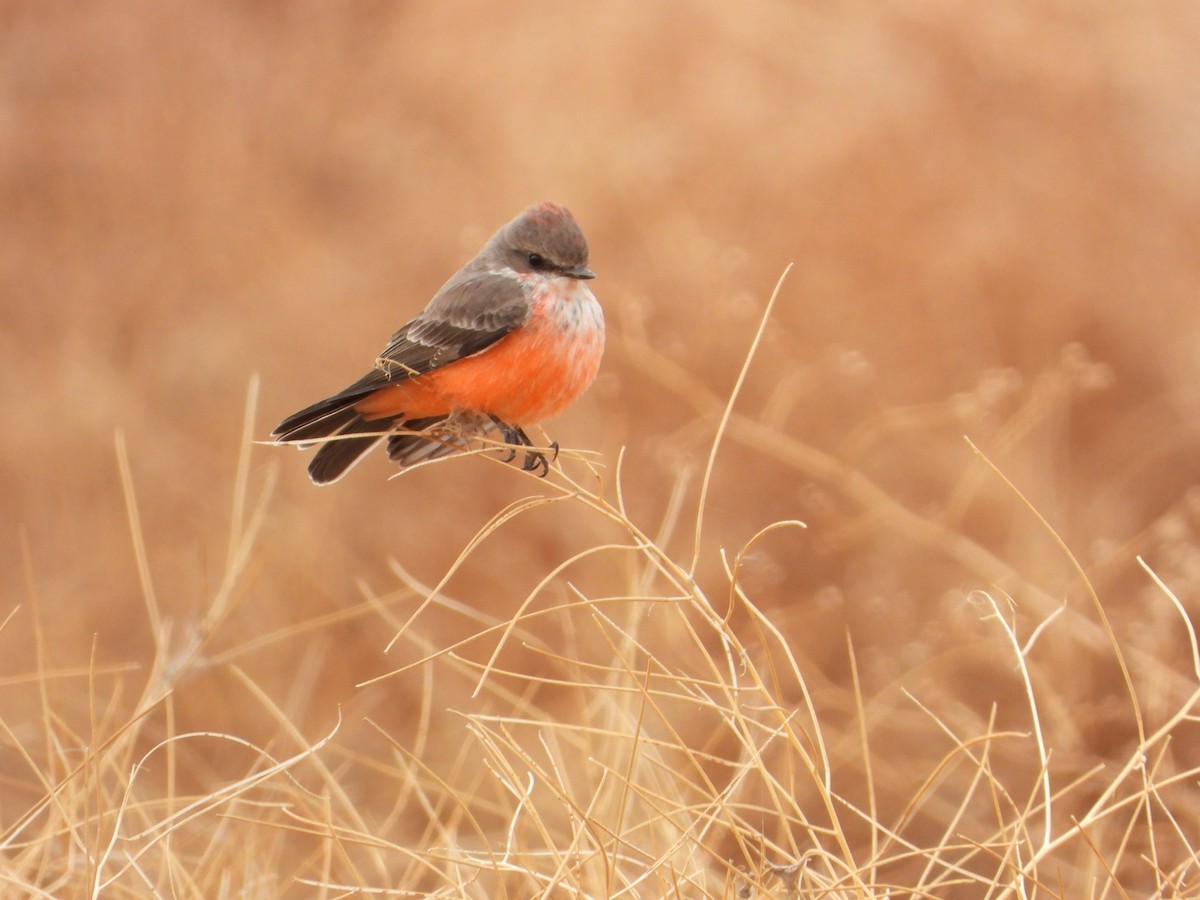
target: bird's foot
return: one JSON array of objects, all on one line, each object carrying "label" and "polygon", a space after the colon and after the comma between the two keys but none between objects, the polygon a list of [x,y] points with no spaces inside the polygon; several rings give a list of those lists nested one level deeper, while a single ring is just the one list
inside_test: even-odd
[{"label": "bird's foot", "polygon": [[518,448],[526,448],[522,466],[522,470],[536,472],[540,469],[539,477],[547,477],[551,462],[557,460],[559,449],[558,442],[551,443],[552,458],[547,460],[546,455],[538,450],[532,449],[533,443],[524,431],[519,426],[511,426],[492,415],[492,421],[500,430],[506,443],[510,446],[509,452],[503,461],[507,463],[515,459]]}]

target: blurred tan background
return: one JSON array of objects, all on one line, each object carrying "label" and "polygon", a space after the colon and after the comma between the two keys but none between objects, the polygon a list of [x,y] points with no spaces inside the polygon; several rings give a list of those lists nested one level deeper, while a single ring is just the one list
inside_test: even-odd
[{"label": "blurred tan background", "polygon": [[[974,463],[964,433],[990,455],[1090,568],[1119,627],[1146,626],[1144,650],[1169,656],[1183,648],[1142,621],[1147,582],[1132,560],[1142,552],[1189,605],[1200,591],[1200,559],[1193,550],[1200,410],[1200,7],[1192,3],[826,4],[756,0],[747,4],[611,2],[588,14],[556,4],[130,2],[78,5],[9,2],[0,7],[0,421],[0,617],[22,607],[0,636],[4,675],[34,670],[33,613],[41,617],[49,669],[105,663],[145,663],[151,644],[122,494],[113,434],[124,432],[158,600],[182,643],[221,582],[249,382],[262,378],[253,435],[263,441],[280,418],[359,377],[386,340],[497,227],[529,203],[550,198],[571,207],[589,239],[610,346],[596,387],[547,429],[564,446],[598,451],[611,471],[623,446],[629,513],[652,533],[681,471],[691,472],[685,522],[716,424],[776,279],[794,262],[737,409],[777,433],[851,465],[911,511],[972,539],[1054,600],[1079,597],[1070,565],[1018,498]],[[314,489],[295,450],[254,446],[250,495],[278,468],[278,484],[236,606],[207,651],[214,655],[284,629],[281,639],[235,658],[312,736],[331,725],[338,703],[402,732],[414,701],[403,678],[371,693],[353,685],[394,666],[381,652],[390,629],[360,618],[290,634],[285,629],[399,589],[391,558],[432,585],[492,514],[531,490],[528,480],[477,459],[426,468],[397,480],[379,452],[333,488]],[[836,483],[783,462],[735,422],[718,459],[705,535],[705,576],[722,595],[717,547],[736,550],[771,521],[797,517],[811,527],[768,535],[746,561],[745,583],[784,626],[812,677],[845,684],[847,627],[859,648],[867,695],[937,677],[983,711],[1012,664],[969,642],[978,627],[957,598],[996,581],[847,498]],[[505,617],[553,566],[606,534],[583,516],[536,514],[488,541],[447,589],[462,602]],[[261,710],[240,703],[219,666],[177,688],[181,729],[220,729],[260,740]],[[1129,737],[1104,730],[1111,665],[1074,667],[1086,721],[1068,741],[1086,758]],[[87,717],[87,685],[65,678],[56,695],[65,719]],[[35,703],[18,685],[0,692],[3,718],[20,725]],[[427,639],[445,645],[473,629],[462,617],[430,618]],[[1007,583],[1030,626],[1049,608]],[[618,581],[599,569],[580,577],[597,594]],[[439,709],[467,701],[452,685]],[[688,525],[670,546],[688,556]]]}]

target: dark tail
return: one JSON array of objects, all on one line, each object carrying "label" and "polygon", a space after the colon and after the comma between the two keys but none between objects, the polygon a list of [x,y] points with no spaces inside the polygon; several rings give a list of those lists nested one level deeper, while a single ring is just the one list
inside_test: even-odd
[{"label": "dark tail", "polygon": [[395,425],[393,419],[366,420],[352,408],[358,398],[337,397],[321,401],[286,418],[271,434],[280,441],[296,443],[304,447],[321,438],[335,438],[323,442],[308,466],[309,475],[314,483],[320,485],[332,483],[340,478]]},{"label": "dark tail", "polygon": [[[287,417],[271,434],[281,442],[297,443],[302,449],[319,440],[321,444],[307,469],[314,484],[323,485],[337,481],[375,445],[387,435],[388,456],[402,467],[426,460],[438,458],[466,445],[465,439],[428,438],[411,432],[421,432],[446,420],[446,415],[404,421],[392,418],[366,420],[352,408],[356,399],[329,398]],[[397,428],[404,428],[403,432],[386,435]]]},{"label": "dark tail", "polygon": [[388,438],[387,449],[389,458],[403,467],[419,462],[444,456],[465,445],[465,441],[460,440],[456,442],[440,436],[427,437],[409,432],[422,432],[445,421],[448,416],[438,416],[410,420],[404,423],[405,432],[393,434]]},{"label": "dark tail", "polygon": [[[325,485],[337,481],[393,427],[394,423],[391,419],[369,420],[355,415],[335,435],[339,435],[321,444],[308,467],[309,476],[316,485]],[[363,435],[360,437],[341,437],[341,435]]]}]

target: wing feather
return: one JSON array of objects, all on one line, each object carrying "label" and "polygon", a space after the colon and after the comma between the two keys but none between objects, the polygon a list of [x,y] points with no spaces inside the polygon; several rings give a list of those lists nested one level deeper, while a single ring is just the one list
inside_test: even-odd
[{"label": "wing feather", "polygon": [[294,439],[293,435],[308,437],[321,430],[313,426],[321,419],[338,422],[337,413],[380,388],[424,374],[434,369],[483,351],[528,320],[531,313],[526,284],[514,274],[483,270],[471,270],[469,266],[447,282],[425,309],[395,333],[377,359],[374,369],[347,388],[290,416],[275,429],[273,435],[283,440]]}]

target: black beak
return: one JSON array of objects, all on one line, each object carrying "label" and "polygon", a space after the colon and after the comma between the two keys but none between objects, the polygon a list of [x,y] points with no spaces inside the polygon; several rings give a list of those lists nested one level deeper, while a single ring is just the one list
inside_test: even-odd
[{"label": "black beak", "polygon": [[589,280],[595,278],[595,272],[584,266],[574,266],[563,270],[563,274],[575,278],[583,280]]}]

